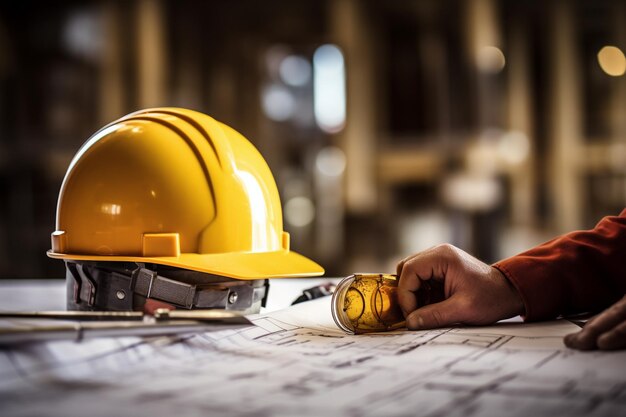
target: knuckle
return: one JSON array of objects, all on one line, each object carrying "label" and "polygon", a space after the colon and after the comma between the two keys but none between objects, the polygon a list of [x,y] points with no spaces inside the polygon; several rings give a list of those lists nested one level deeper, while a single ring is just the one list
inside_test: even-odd
[{"label": "knuckle", "polygon": [[434,249],[438,251],[440,251],[446,253],[452,252],[454,250],[454,246],[449,243],[440,243],[442,244],[438,244]]},{"label": "knuckle", "polygon": [[403,272],[403,276],[405,274],[410,274],[415,272],[418,267],[419,260],[414,258],[405,262],[402,268]]},{"label": "knuckle", "polygon": [[600,326],[595,321],[591,321],[586,324],[581,332],[582,335],[591,334],[596,334],[600,332],[602,330]]},{"label": "knuckle", "polygon": [[626,337],[626,321],[623,321],[623,322],[616,326],[613,330],[616,334],[623,338],[624,337]]},{"label": "knuckle", "polygon": [[443,244],[438,245],[435,249],[443,256],[447,259],[454,259],[458,257],[459,256],[458,249],[459,248],[457,248],[451,244],[447,243],[443,243]]},{"label": "knuckle", "polygon": [[402,264],[403,269],[407,269],[411,268],[415,261],[415,258],[411,258],[411,259],[404,260],[401,262]]},{"label": "knuckle", "polygon": [[432,320],[435,327],[440,327],[442,326],[444,322],[444,318],[442,314],[439,310],[433,310],[431,313]]},{"label": "knuckle", "polygon": [[602,350],[611,350],[618,349],[626,347],[626,338],[623,333],[619,333],[618,328],[611,331],[603,334],[597,340],[597,347]]},{"label": "knuckle", "polygon": [[398,265],[398,282],[401,283],[407,280],[407,278],[411,272],[411,261],[402,261],[401,265]]},{"label": "knuckle", "polygon": [[612,310],[616,313],[620,315],[626,316],[626,299],[622,299],[622,300],[613,305]]}]

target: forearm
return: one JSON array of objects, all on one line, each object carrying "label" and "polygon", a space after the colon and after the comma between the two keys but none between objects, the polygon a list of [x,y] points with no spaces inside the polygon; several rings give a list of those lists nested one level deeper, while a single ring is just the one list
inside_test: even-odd
[{"label": "forearm", "polygon": [[619,216],[604,217],[593,230],[573,232],[552,240],[513,257],[501,261],[493,265],[503,273],[515,287],[522,297],[526,311],[525,317],[528,321],[554,318],[560,315],[599,311],[620,299],[626,292],[626,209]]}]

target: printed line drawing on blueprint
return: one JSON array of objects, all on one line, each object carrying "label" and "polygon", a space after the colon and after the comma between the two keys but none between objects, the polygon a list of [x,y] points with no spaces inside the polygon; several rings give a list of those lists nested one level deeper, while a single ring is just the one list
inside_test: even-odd
[{"label": "printed line drawing on blueprint", "polygon": [[488,327],[463,327],[417,332],[400,331],[389,333],[352,336],[341,333],[331,321],[329,299],[320,299],[252,318],[256,326],[238,330],[227,330],[175,338],[137,339],[100,339],[81,343],[57,342],[0,351],[0,416],[103,416],[118,415],[147,416],[321,416],[517,416],[626,416],[626,352],[599,353],[573,351],[564,347],[562,337],[578,328],[565,320],[534,324],[504,323]]}]

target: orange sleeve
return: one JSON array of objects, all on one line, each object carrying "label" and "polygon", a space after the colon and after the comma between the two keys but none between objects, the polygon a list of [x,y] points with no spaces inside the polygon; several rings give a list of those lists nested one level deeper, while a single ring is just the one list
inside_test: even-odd
[{"label": "orange sleeve", "polygon": [[525,319],[530,321],[556,318],[557,316],[599,311],[618,301],[626,292],[626,209],[618,216],[604,217],[592,230],[572,232],[554,239],[513,257],[497,262],[493,266],[502,272],[518,290],[525,305]]}]

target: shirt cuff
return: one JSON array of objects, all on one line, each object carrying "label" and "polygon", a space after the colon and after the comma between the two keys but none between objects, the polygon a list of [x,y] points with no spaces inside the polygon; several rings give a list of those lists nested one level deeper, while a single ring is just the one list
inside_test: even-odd
[{"label": "shirt cuff", "polygon": [[550,319],[554,319],[559,315],[557,306],[560,305],[561,292],[558,287],[556,280],[552,279],[547,279],[544,277],[552,275],[549,271],[544,271],[543,263],[534,261],[529,257],[519,255],[496,263],[492,266],[499,270],[517,290],[523,302],[525,309],[525,314],[522,315],[525,321],[533,321]]}]

